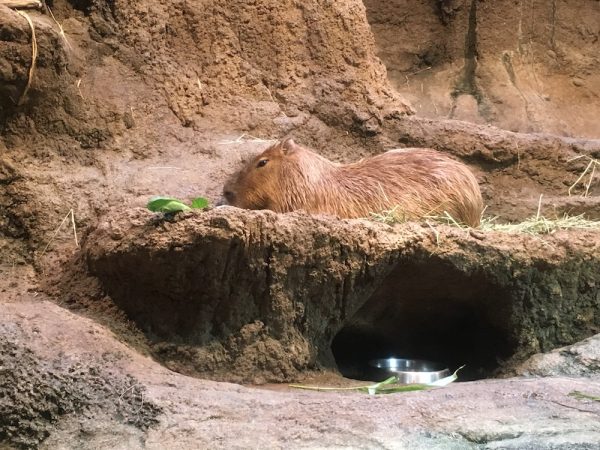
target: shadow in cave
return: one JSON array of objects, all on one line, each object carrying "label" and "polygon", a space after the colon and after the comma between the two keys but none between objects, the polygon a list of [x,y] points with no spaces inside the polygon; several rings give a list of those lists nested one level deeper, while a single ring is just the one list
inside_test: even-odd
[{"label": "shadow in cave", "polygon": [[369,368],[369,359],[392,357],[430,360],[443,363],[452,371],[463,365],[467,365],[461,372],[460,379],[464,381],[485,378],[493,375],[505,360],[513,354],[516,345],[510,292],[496,286],[481,272],[465,274],[446,261],[433,258],[426,261],[406,261],[399,264],[372,296],[336,336],[332,343],[332,349],[339,371],[348,378],[381,381],[385,376]]}]

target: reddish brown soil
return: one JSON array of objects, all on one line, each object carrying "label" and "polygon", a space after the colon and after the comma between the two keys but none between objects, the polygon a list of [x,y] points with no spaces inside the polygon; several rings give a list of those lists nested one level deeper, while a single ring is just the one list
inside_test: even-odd
[{"label": "reddish brown soil", "polygon": [[[89,254],[76,245],[107,250],[112,241],[93,242],[111,228],[111,239],[137,238],[146,221],[124,223],[153,195],[162,194],[187,199],[203,195],[216,202],[223,182],[248,155],[267,146],[267,141],[289,135],[334,160],[351,161],[395,147],[424,146],[453,154],[471,166],[480,182],[489,213],[509,221],[535,215],[542,194],[541,212],[548,216],[583,213],[600,219],[600,177],[592,178],[586,197],[584,182],[568,192],[592,158],[600,158],[598,47],[600,32],[600,2],[587,0],[461,2],[453,0],[316,2],[295,0],[131,2],[126,0],[56,0],[47,2],[66,34],[64,39],[48,13],[30,10],[39,52],[29,92],[17,106],[26,85],[31,61],[30,27],[24,17],[0,5],[0,302],[17,304],[48,295],[51,300],[111,328],[118,338],[140,352],[157,354],[153,336],[108,294],[115,283],[94,278],[88,271]],[[484,250],[480,260],[510,258],[515,246],[540,274],[559,257],[586,270],[561,273],[571,302],[585,295],[585,311],[570,309],[551,295],[557,285],[540,277],[528,331],[536,339],[523,343],[523,356],[585,337],[596,331],[599,296],[591,296],[599,286],[582,283],[597,262],[598,233],[565,233],[553,251],[533,244],[521,249],[521,238],[503,240],[504,250]],[[290,379],[331,360],[329,347],[334,335],[326,335],[317,354],[308,347],[296,349],[301,361],[295,366],[278,340],[285,368],[260,365],[265,361],[248,359],[238,379],[265,380],[264,374],[280,371],[278,379]],[[364,246],[383,245],[369,234],[371,225],[354,228],[329,217],[323,229],[349,232],[350,251],[373,256]],[[333,279],[344,272],[343,245],[326,240],[330,245],[315,257],[308,248],[286,258],[331,258]],[[264,350],[256,336],[272,339],[273,332],[248,323],[232,349],[257,345],[256,356]],[[460,250],[476,237],[455,237],[449,245],[477,273],[478,254]],[[377,287],[369,271],[385,271],[378,266],[358,276],[361,301],[367,302],[366,286]],[[345,299],[343,278],[314,289]],[[291,283],[270,295],[301,288],[305,280],[281,277]],[[189,372],[189,360],[176,353],[172,367]],[[86,404],[101,409],[106,406],[93,389]],[[236,375],[224,364],[212,377],[232,379]],[[559,302],[550,315],[544,316],[544,301]],[[63,378],[57,389],[76,397]],[[108,385],[123,386],[123,379],[104,377]],[[324,329],[333,334],[349,316]],[[264,252],[264,236],[255,241],[257,254]],[[310,323],[326,322],[330,318],[315,313]],[[122,278],[117,290],[127,291],[130,281]],[[52,319],[77,323],[78,315]],[[154,268],[134,258],[141,271]],[[78,414],[69,401],[58,406]],[[160,246],[146,249],[151,261]],[[72,210],[77,240],[67,216]],[[23,370],[36,386],[35,371]],[[70,344],[57,334],[57,347]],[[285,247],[286,227],[278,237]],[[131,413],[114,406],[121,417]],[[460,286],[453,288],[460,304]],[[263,277],[265,265],[255,269]],[[18,312],[6,321],[18,321]],[[164,275],[179,277],[177,270]],[[219,229],[219,219],[210,226]]]},{"label": "reddish brown soil", "polygon": [[583,0],[552,0],[513,1],[505,0],[492,2],[445,0],[441,1],[417,0],[365,0],[368,18],[377,42],[378,54],[386,65],[391,83],[413,106],[419,116],[435,118],[451,118],[484,124],[492,124],[508,130],[526,132],[543,132],[596,139],[600,137],[600,128],[595,118],[600,112],[600,61],[598,54],[600,27],[600,6],[598,2]]},{"label": "reddish brown soil", "polygon": [[[600,323],[595,315],[600,279],[596,269],[600,252],[595,232],[579,230],[542,237],[487,232],[469,233],[447,227],[413,224],[393,227],[361,220],[333,221],[327,217],[242,211],[231,207],[223,207],[166,221],[143,209],[112,216],[92,233],[84,249],[86,268],[97,277],[104,291],[149,337],[149,351],[169,367],[183,373],[239,382],[291,381],[314,369],[336,367],[352,377],[360,377],[369,359],[395,354],[441,361],[454,368],[466,363],[465,378],[480,378],[505,370],[531,354],[571,343],[600,331]],[[63,300],[76,304],[79,287],[70,271],[62,284]]]}]

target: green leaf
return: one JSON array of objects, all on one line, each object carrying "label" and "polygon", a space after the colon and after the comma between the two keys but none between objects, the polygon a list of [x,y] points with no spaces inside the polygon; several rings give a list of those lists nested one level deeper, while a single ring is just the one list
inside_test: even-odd
[{"label": "green leaf", "polygon": [[[407,385],[400,385],[386,386],[378,388],[372,391],[367,391],[370,395],[379,394],[388,394],[402,392],[408,392],[424,390],[431,389],[432,386],[423,384],[409,384]],[[366,390],[362,389],[363,393]]]},{"label": "green leaf", "polygon": [[157,212],[170,213],[189,210],[191,208],[179,200],[171,198],[165,197],[154,197],[149,200],[147,207],[150,211]]},{"label": "green leaf", "polygon": [[581,400],[585,399],[600,402],[600,397],[598,396],[591,395],[580,391],[573,391],[568,394],[568,395],[577,399],[577,400]]},{"label": "green leaf", "polygon": [[195,209],[201,209],[206,208],[209,204],[208,200],[203,197],[199,197],[192,200],[191,207]]},{"label": "green leaf", "polygon": [[425,390],[432,388],[428,385],[420,384],[415,384],[401,385],[395,384],[390,386],[386,385],[381,386],[377,387],[365,387],[357,389],[363,392],[366,392],[371,395],[382,394],[388,394],[400,392],[407,392]]},{"label": "green leaf", "polygon": [[406,392],[426,390],[438,387],[444,387],[458,379],[457,373],[466,366],[462,365],[452,375],[428,384],[412,384],[402,385],[396,384],[398,380],[396,376],[392,376],[381,382],[365,386],[343,387],[325,387],[298,385],[288,385],[293,388],[322,391],[356,391],[365,392],[371,395],[380,394],[388,394],[400,392]]},{"label": "green leaf", "polygon": [[360,387],[329,387],[313,386],[303,385],[289,384],[288,387],[299,389],[307,390],[322,391],[354,391],[362,389],[366,389],[366,386]]},{"label": "green leaf", "polygon": [[397,382],[397,378],[396,376],[392,376],[381,382],[370,385],[360,389],[367,392],[372,395],[376,394],[379,389],[383,386],[390,384],[396,383]]},{"label": "green leaf", "polygon": [[466,366],[464,365],[460,367],[453,373],[453,374],[449,376],[430,383],[428,384],[429,386],[440,387],[444,387],[458,379],[457,373]]}]

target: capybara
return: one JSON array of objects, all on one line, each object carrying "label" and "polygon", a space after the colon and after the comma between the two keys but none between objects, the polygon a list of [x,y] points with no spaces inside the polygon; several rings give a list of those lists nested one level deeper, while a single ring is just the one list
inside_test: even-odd
[{"label": "capybara", "polygon": [[350,164],[337,164],[297,144],[291,139],[287,139],[270,147],[254,158],[225,184],[224,196],[228,204],[247,209],[268,209],[277,212],[288,212],[301,209],[309,213],[335,214],[343,218],[367,218],[372,214],[392,210],[396,216],[406,220],[420,218],[427,215],[442,216],[446,212],[455,220],[474,227],[479,225],[483,206],[482,196],[476,178],[465,165],[437,151],[419,148],[394,150]]}]

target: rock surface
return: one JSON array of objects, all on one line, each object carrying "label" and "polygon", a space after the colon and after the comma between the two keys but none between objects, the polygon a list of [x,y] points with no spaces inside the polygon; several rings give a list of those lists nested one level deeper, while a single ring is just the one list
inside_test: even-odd
[{"label": "rock surface", "polygon": [[[600,438],[600,403],[568,396],[573,389],[600,396],[599,378],[520,378],[460,383],[439,390],[372,397],[361,393],[326,393],[246,387],[191,378],[170,371],[119,342],[112,333],[90,320],[75,315],[47,301],[21,299],[17,303],[4,304],[0,313],[1,343],[40,361],[52,361],[51,372],[56,380],[70,380],[75,370],[84,372],[76,389],[54,389],[53,384],[39,383],[41,374],[34,371],[24,372],[21,364],[2,355],[2,377],[18,377],[23,394],[18,406],[28,400],[39,407],[19,409],[19,420],[45,430],[43,434],[32,434],[29,428],[15,427],[5,442],[20,448],[34,448],[36,440],[47,436],[39,448],[50,449],[86,447],[99,449],[234,448],[346,448],[533,449],[595,449]],[[14,386],[0,383],[0,409],[17,411],[9,398]],[[2,414],[0,431],[6,432],[6,415]]]},{"label": "rock surface", "polygon": [[598,138],[598,127],[594,120],[600,106],[594,101],[600,89],[599,60],[597,56],[597,44],[600,33],[600,6],[598,2],[583,0],[532,0],[527,2],[504,0],[492,2],[445,0],[365,0],[367,15],[377,43],[378,55],[386,65],[391,84],[411,103],[419,116],[433,118],[453,118],[481,124],[491,124],[507,130],[526,132],[543,132],[571,136]]},{"label": "rock surface", "polygon": [[514,372],[520,375],[545,377],[562,376],[596,376],[600,371],[600,335],[595,335],[573,345],[559,348],[547,353],[534,355],[522,364],[516,367]]}]

